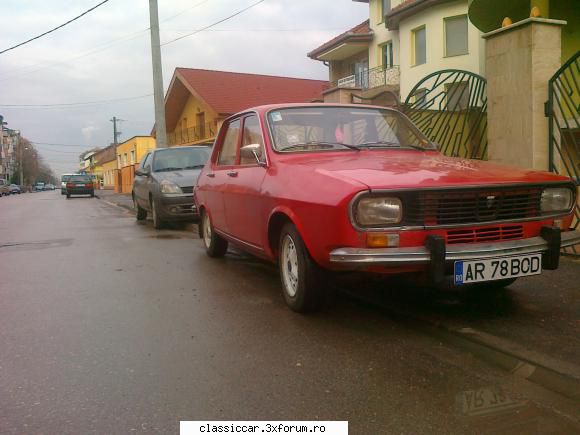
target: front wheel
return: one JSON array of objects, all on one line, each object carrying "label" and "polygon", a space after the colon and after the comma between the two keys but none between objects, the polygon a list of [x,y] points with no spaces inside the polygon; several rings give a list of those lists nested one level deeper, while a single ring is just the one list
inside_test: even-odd
[{"label": "front wheel", "polygon": [[283,295],[288,307],[297,312],[311,312],[319,310],[322,306],[326,298],[326,290],[324,286],[323,271],[311,258],[300,235],[293,224],[286,224],[281,232],[278,256]]},{"label": "front wheel", "polygon": [[151,204],[152,214],[153,225],[155,229],[162,229],[163,227],[163,222],[159,215],[158,206],[156,201],[152,200]]},{"label": "front wheel", "polygon": [[213,229],[210,218],[208,213],[204,210],[202,213],[201,222],[201,236],[208,256],[214,258],[222,257],[226,254],[228,246],[228,242],[216,233]]}]

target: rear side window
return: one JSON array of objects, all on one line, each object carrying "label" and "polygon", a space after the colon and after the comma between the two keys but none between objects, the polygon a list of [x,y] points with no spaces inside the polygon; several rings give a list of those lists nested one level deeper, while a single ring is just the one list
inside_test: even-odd
[{"label": "rear side window", "polygon": [[218,165],[234,165],[236,160],[237,145],[240,127],[240,121],[239,119],[230,123],[227,129],[220,152],[218,160]]}]

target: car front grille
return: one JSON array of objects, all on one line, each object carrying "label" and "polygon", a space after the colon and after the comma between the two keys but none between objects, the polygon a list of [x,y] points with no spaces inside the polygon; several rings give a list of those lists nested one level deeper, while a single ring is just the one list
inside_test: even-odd
[{"label": "car front grille", "polygon": [[193,186],[184,186],[186,187],[181,187],[182,192],[185,194],[192,194],[193,192]]},{"label": "car front grille", "polygon": [[542,188],[536,187],[531,188],[448,190],[415,192],[403,196],[405,204],[405,224],[410,225],[424,225],[428,226],[477,224],[497,221],[514,220],[539,217],[541,213],[540,204]]},{"label": "car front grille", "polygon": [[472,229],[449,230],[446,234],[447,244],[471,243],[494,242],[520,239],[524,238],[523,225],[507,225],[505,226],[492,227]]}]

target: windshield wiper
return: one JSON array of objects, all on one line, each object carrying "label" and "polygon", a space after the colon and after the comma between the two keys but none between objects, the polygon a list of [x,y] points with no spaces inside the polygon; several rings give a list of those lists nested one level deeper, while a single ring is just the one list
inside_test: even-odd
[{"label": "windshield wiper", "polygon": [[168,167],[166,168],[162,168],[154,170],[154,172],[158,172],[173,171],[181,170],[184,168],[178,167]]},{"label": "windshield wiper", "polygon": [[360,151],[360,150],[357,146],[353,145],[335,142],[313,141],[309,141],[311,142],[306,142],[294,144],[280,149],[280,151],[284,151],[299,148],[303,148],[309,146],[319,146],[323,148],[333,147],[338,146],[342,146],[353,150]]},{"label": "windshield wiper", "polygon": [[204,167],[206,165],[200,164],[202,165],[193,165],[184,167],[183,169],[200,169]]},{"label": "windshield wiper", "polygon": [[359,144],[358,147],[363,148],[403,148],[407,147],[422,151],[425,151],[426,149],[422,147],[410,144],[402,145],[396,142],[382,141],[373,141],[371,142],[367,142]]}]

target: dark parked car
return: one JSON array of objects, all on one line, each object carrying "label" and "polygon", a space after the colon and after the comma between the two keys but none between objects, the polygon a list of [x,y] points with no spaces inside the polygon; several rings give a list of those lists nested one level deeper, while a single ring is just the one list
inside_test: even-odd
[{"label": "dark parked car", "polygon": [[142,160],[135,174],[132,194],[137,214],[137,219],[142,220],[146,218],[149,211],[152,216],[155,229],[160,229],[165,221],[195,221],[198,215],[193,198],[193,188],[201,170],[209,157],[212,149],[208,146],[202,145],[162,149],[156,149],[148,153]]},{"label": "dark parked car", "polygon": [[21,192],[21,187],[15,184],[11,184],[9,187],[9,193],[12,194],[20,194]]},{"label": "dark parked car", "polygon": [[86,175],[74,175],[67,181],[66,188],[66,195],[68,199],[73,195],[90,195],[90,197],[94,197],[94,185],[90,176]]}]

